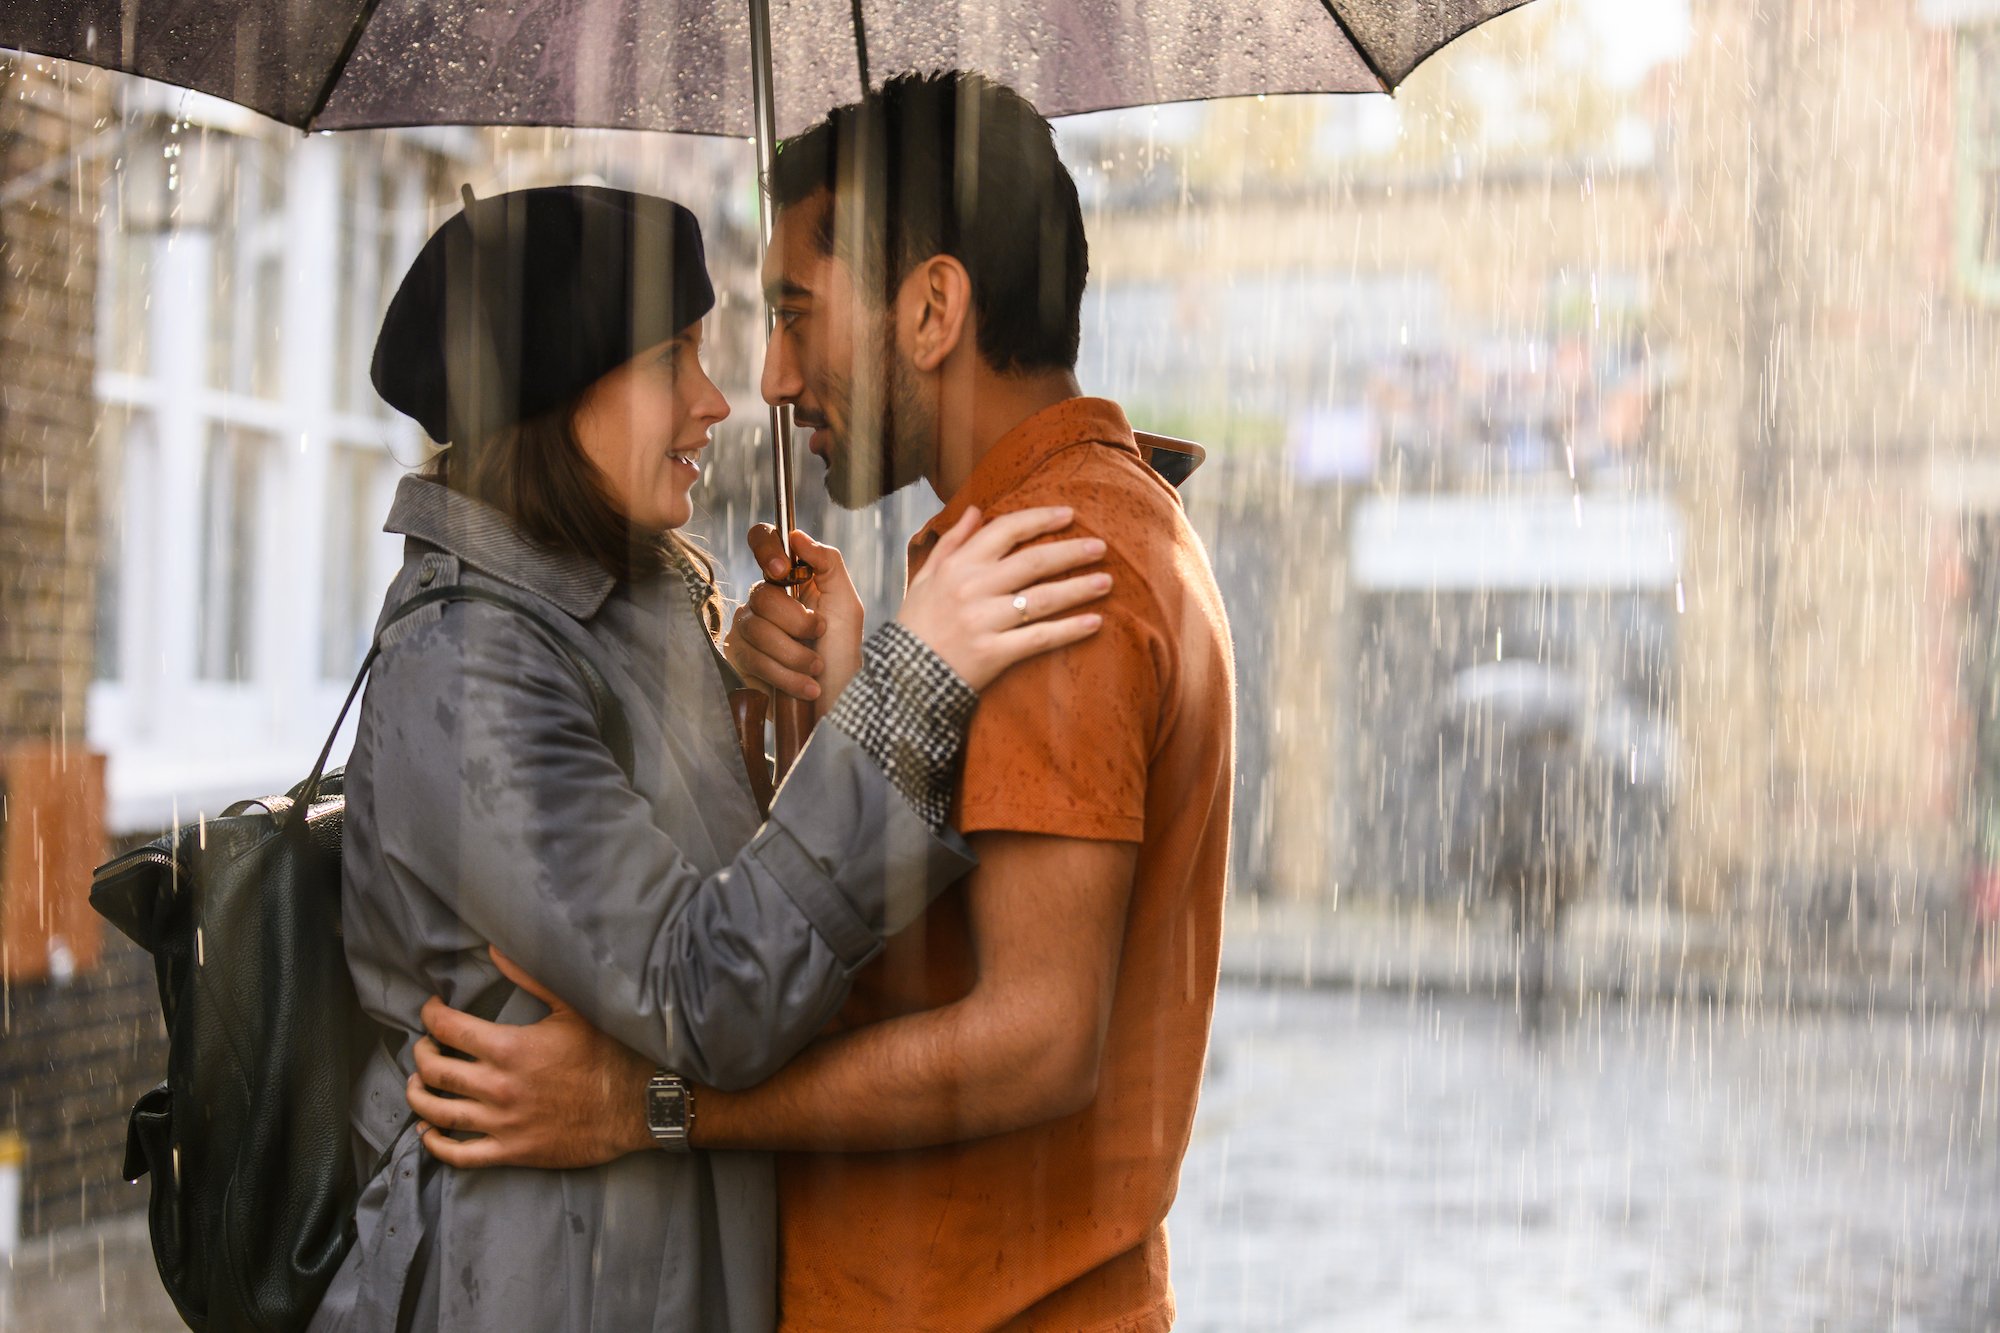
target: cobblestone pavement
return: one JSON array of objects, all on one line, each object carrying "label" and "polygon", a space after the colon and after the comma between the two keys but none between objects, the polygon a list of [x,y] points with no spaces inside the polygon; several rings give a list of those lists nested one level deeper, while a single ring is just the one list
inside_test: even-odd
[{"label": "cobblestone pavement", "polygon": [[[1695,1330],[1719,1333],[1990,1333],[2000,1328],[2000,1047],[1974,1017],[1633,1005],[1595,1001],[1573,1006],[1539,1039],[1523,1038],[1511,1007],[1488,997],[1227,987],[1219,1003],[1209,1078],[1170,1230],[1183,1333],[1249,1330]],[[31,1241],[0,1276],[0,1331],[169,1330],[179,1327],[158,1288],[137,1218]]]},{"label": "cobblestone pavement", "polygon": [[1476,996],[1224,988],[1207,1085],[1170,1230],[1181,1330],[1713,1330],[1719,1333],[1940,1333],[2000,1329],[2000,1046],[1975,1017],[1632,1006],[1600,1001],[1572,1007],[1541,1039],[1524,1039],[1511,1006]]}]

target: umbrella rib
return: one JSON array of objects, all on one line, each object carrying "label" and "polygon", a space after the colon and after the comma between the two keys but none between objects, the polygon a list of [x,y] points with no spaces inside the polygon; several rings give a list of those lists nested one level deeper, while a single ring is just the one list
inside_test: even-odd
[{"label": "umbrella rib", "polygon": [[855,40],[856,56],[862,96],[866,97],[872,88],[866,35],[864,11],[864,0],[851,0],[851,11]]},{"label": "umbrella rib", "polygon": [[364,30],[381,0],[365,0],[341,49],[328,71],[300,128],[309,133],[332,95],[335,85],[345,70],[359,44]]},{"label": "umbrella rib", "polygon": [[1393,86],[1377,63],[1373,55],[1359,39],[1347,21],[1336,6],[1335,0],[1320,0],[1323,6],[1341,30],[1342,34],[1376,80],[1384,93],[1393,93]]}]

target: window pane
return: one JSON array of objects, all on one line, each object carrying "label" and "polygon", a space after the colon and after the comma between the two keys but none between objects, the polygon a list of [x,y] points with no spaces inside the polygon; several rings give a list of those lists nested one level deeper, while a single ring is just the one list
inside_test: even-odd
[{"label": "window pane", "polygon": [[384,409],[370,382],[369,371],[376,332],[403,268],[395,210],[402,193],[400,183],[410,166],[404,155],[378,147],[350,152],[344,160],[339,263],[339,321],[334,384],[336,406],[342,411],[380,415]]},{"label": "window pane", "polygon": [[259,510],[263,501],[272,446],[267,437],[218,424],[213,428],[207,446],[203,472],[199,594],[196,629],[197,677],[211,681],[243,682],[252,678]]},{"label": "window pane", "polygon": [[379,449],[336,445],[329,460],[322,598],[321,674],[328,679],[345,679],[356,670],[369,644],[382,595],[398,550],[398,539],[380,530],[400,467]]},{"label": "window pane", "polygon": [[283,395],[282,362],[284,344],[282,325],[283,264],[280,255],[268,254],[258,260],[250,271],[251,281],[246,305],[256,334],[250,353],[250,371],[247,385],[239,381],[237,386],[260,398],[277,399]]},{"label": "window pane", "polygon": [[108,213],[100,261],[98,304],[97,351],[99,370],[142,376],[148,369],[149,324],[151,316],[151,268],[156,238],[153,233],[120,228],[115,213]]},{"label": "window pane", "polygon": [[237,188],[237,137],[205,129],[198,134],[179,136],[192,141],[176,160],[178,169],[175,193],[181,198],[176,220],[179,229],[212,238],[213,279],[208,297],[209,309],[207,381],[211,388],[226,390],[237,386],[239,361],[247,351],[252,330],[243,308],[246,292],[239,258],[246,231],[239,213],[240,193]]},{"label": "window pane", "polygon": [[95,640],[94,679],[107,681],[121,679],[126,655],[135,647],[128,642],[126,624],[133,611],[127,600],[144,593],[128,584],[128,575],[136,563],[150,558],[143,505],[154,473],[156,452],[150,413],[113,409],[100,414],[97,438],[99,489],[98,561],[95,594]]}]

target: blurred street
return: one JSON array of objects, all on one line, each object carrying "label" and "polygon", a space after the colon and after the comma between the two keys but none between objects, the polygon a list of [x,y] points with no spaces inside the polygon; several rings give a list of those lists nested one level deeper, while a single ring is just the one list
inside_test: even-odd
[{"label": "blurred street", "polygon": [[2000,1329],[2000,1167],[1995,1044],[1974,1017],[1640,1007],[1591,999],[1538,1042],[1521,1037],[1510,1005],[1483,997],[1228,987],[1221,998],[1202,1109],[1170,1227],[1181,1330],[1571,1330],[1946,1332]]},{"label": "blurred street", "polygon": [[[1170,1232],[1183,1331],[1250,1330],[1701,1330],[1705,1333],[1977,1333],[2000,1328],[2000,1109],[2000,1050],[1976,1017],[1835,1010],[1634,1006],[1595,997],[1570,1004],[1542,1040],[1523,1039],[1507,1001],[1423,991],[1308,990],[1226,985],[1219,1003],[1208,1081]],[[29,1241],[0,1290],[0,1329],[40,1332],[113,1328],[141,1333],[178,1328],[154,1280],[140,1220],[127,1218]]]}]

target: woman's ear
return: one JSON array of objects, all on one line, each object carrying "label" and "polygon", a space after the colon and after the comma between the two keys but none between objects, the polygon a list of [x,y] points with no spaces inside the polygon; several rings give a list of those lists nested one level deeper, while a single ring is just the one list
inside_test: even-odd
[{"label": "woman's ear", "polygon": [[902,293],[906,307],[910,358],[917,370],[934,373],[973,332],[972,297],[969,275],[959,259],[939,254],[918,265],[905,281]]}]

